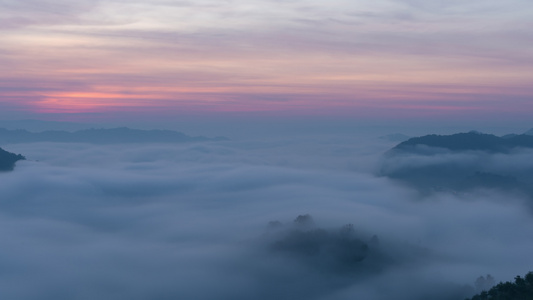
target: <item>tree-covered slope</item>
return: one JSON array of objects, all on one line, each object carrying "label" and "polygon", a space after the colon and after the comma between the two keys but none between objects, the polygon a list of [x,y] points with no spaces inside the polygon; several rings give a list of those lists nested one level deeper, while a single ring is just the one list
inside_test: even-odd
[{"label": "tree-covered slope", "polygon": [[500,283],[489,290],[488,291],[484,291],[466,300],[533,300],[533,272],[530,272],[523,278],[520,276],[515,277],[515,282],[510,282]]}]

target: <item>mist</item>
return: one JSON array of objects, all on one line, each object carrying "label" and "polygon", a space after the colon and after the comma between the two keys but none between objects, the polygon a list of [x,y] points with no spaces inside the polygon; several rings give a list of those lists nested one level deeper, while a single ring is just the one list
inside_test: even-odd
[{"label": "mist", "polygon": [[[367,299],[463,299],[477,292],[473,284],[480,275],[491,274],[498,282],[531,271],[526,263],[533,251],[533,214],[523,207],[523,196],[503,191],[480,189],[465,193],[436,192],[421,197],[416,189],[378,174],[383,165],[383,154],[395,144],[371,135],[338,134],[272,137],[180,144],[142,144],[108,145],[37,143],[1,145],[6,150],[25,155],[27,160],[18,162],[14,172],[0,173],[0,237],[3,241],[0,254],[2,264],[0,297],[6,299]],[[532,153],[518,152],[502,157],[492,156],[490,168],[528,172],[521,162]],[[396,165],[418,163],[405,158]]]}]

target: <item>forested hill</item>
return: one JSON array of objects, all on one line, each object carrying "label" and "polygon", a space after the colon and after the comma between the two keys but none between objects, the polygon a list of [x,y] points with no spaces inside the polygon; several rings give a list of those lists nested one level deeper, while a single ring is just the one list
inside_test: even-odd
[{"label": "forested hill", "polygon": [[19,154],[18,155],[4,150],[0,147],[0,171],[9,171],[13,170],[16,162],[20,160],[25,160],[25,157]]},{"label": "forested hill", "polygon": [[501,191],[524,195],[533,201],[533,164],[528,164],[529,159],[520,164],[522,154],[529,151],[511,151],[515,149],[533,149],[533,136],[525,134],[517,135],[507,135],[503,137],[475,132],[447,135],[429,135],[413,138],[398,144],[384,155],[379,174],[400,181],[416,188],[423,192],[441,191],[465,192],[480,189],[497,189]]},{"label": "forested hill", "polygon": [[393,151],[404,151],[409,152],[416,151],[416,146],[424,146],[448,149],[452,151],[483,151],[497,153],[504,153],[514,148],[533,148],[533,136],[525,134],[511,136],[506,138],[497,136],[490,134],[486,134],[475,132],[470,132],[468,133],[460,133],[449,135],[435,135],[435,134],[412,138],[399,144],[392,149]]},{"label": "forested hill", "polygon": [[199,136],[190,136],[177,131],[165,130],[141,130],[122,127],[123,128],[105,129],[89,129],[72,132],[64,131],[46,131],[34,133],[24,130],[10,130],[0,128],[0,143],[18,143],[41,142],[85,143],[100,144],[137,143],[171,143],[194,142],[211,141],[226,140],[226,138],[220,137],[214,138],[210,138]]}]

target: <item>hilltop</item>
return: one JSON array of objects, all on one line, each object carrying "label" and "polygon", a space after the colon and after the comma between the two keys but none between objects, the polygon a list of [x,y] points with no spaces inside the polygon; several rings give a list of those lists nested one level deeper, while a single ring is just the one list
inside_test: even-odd
[{"label": "hilltop", "polygon": [[471,131],[467,133],[460,133],[449,135],[437,135],[433,134],[420,137],[411,138],[399,144],[392,149],[393,151],[412,152],[421,152],[418,146],[422,146],[446,149],[452,151],[482,151],[494,153],[505,153],[514,148],[533,148],[533,135],[525,134],[503,137]]},{"label": "hilltop", "polygon": [[379,174],[412,186],[425,193],[437,191],[465,192],[477,189],[494,189],[507,192],[522,194],[533,200],[533,165],[526,158],[533,149],[533,136],[527,134],[499,136],[472,131],[467,133],[458,133],[450,135],[439,135],[433,134],[419,137],[415,137],[400,143],[388,151],[384,156]]}]

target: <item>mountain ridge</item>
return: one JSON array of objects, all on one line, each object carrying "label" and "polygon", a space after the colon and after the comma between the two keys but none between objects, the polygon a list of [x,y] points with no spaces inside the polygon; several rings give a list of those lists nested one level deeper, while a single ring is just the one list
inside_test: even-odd
[{"label": "mountain ridge", "polygon": [[176,143],[191,142],[218,141],[229,140],[224,137],[209,138],[201,136],[190,136],[180,132],[168,130],[148,130],[132,129],[125,127],[107,129],[85,129],[72,132],[56,130],[51,130],[40,132],[30,132],[23,129],[11,130],[0,127],[0,143],[19,143],[42,142],[88,143],[99,144],[141,143]]},{"label": "mountain ridge", "polygon": [[416,146],[424,146],[436,148],[443,148],[452,151],[483,151],[495,153],[505,153],[514,148],[533,148],[533,135],[524,134],[507,137],[499,137],[495,135],[476,132],[470,132],[466,133],[458,133],[450,135],[438,135],[434,134],[411,138],[406,141],[400,143],[390,150],[397,151],[416,152]]}]

